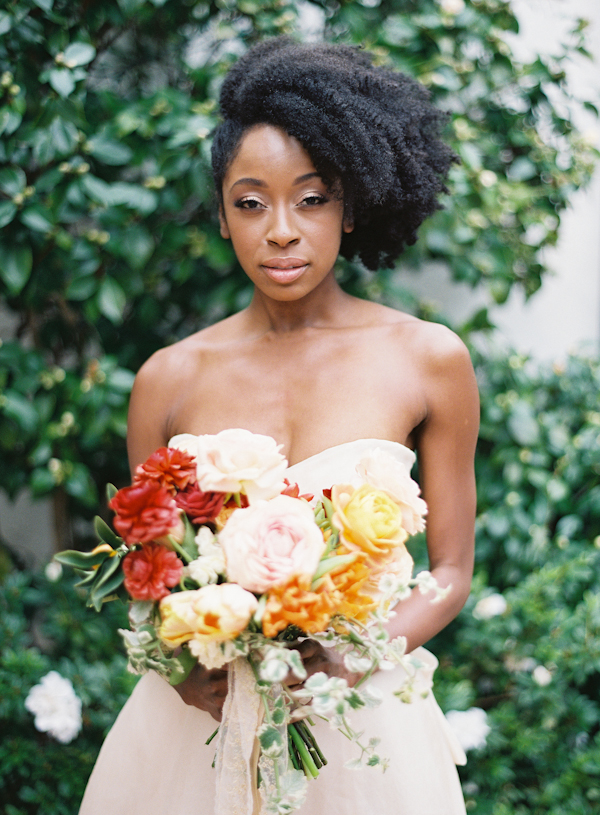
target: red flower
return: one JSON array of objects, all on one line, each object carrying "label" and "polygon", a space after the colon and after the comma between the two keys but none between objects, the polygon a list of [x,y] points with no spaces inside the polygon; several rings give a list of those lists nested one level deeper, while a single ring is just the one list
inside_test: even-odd
[{"label": "red flower", "polygon": [[176,494],[175,499],[177,506],[185,512],[193,523],[202,524],[213,522],[222,509],[225,497],[225,493],[211,492],[204,492],[195,484],[185,490]]},{"label": "red flower", "polygon": [[299,485],[297,483],[293,484],[286,478],[284,478],[284,482],[286,485],[281,494],[289,496],[295,498],[300,498],[304,499],[309,502],[314,498],[313,494],[304,494],[300,495],[299,489]]},{"label": "red flower", "polygon": [[166,488],[156,481],[150,480],[135,483],[118,491],[108,505],[116,514],[114,521],[115,528],[127,544],[147,543],[168,534],[174,529],[181,527],[181,521],[175,500]]},{"label": "red flower", "polygon": [[196,459],[187,452],[174,448],[160,447],[145,462],[137,467],[134,476],[134,483],[149,480],[154,480],[174,493],[178,490],[183,490],[196,479]]},{"label": "red flower", "polygon": [[149,543],[139,550],[132,551],[123,558],[122,566],[125,577],[124,586],[134,600],[159,600],[170,593],[169,588],[178,584],[183,572],[183,564],[174,552],[157,543]]}]

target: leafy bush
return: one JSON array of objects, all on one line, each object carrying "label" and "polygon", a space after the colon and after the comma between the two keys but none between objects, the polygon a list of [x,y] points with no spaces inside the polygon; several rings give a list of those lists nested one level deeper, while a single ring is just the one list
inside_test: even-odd
[{"label": "leafy bush", "polygon": [[[117,629],[126,623],[125,606],[111,603],[100,616],[86,607],[68,580],[53,582],[42,575],[32,575],[14,571],[7,576],[0,589],[0,792],[5,815],[74,815],[103,739],[134,685],[137,678],[127,672]],[[28,693],[50,670],[55,670],[71,681],[83,704],[83,729],[70,744],[63,744],[34,728],[33,716],[23,707]]]},{"label": "leafy bush", "polygon": [[[474,588],[468,604],[453,624],[432,645],[442,664],[436,692],[444,709],[479,707],[488,711],[491,730],[485,748],[470,753],[468,764],[461,773],[470,807],[482,815],[590,815],[598,809],[600,790],[600,419],[598,408],[600,366],[597,360],[575,355],[563,365],[539,370],[517,353],[480,359],[483,421],[478,456],[479,511],[477,525],[477,561]],[[498,592],[505,598],[506,610],[490,618],[481,613],[480,600]]]}]

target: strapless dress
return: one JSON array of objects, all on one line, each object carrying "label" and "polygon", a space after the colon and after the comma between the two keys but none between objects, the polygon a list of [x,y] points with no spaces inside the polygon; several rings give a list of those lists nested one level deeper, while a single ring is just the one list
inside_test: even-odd
[{"label": "strapless dress", "polygon": [[[402,668],[376,673],[370,682],[381,690],[385,701],[378,707],[351,713],[351,724],[366,737],[380,737],[379,754],[390,761],[385,774],[379,768],[345,769],[345,762],[358,757],[357,747],[323,721],[318,721],[314,732],[328,763],[317,779],[308,781],[308,795],[298,815],[465,815],[465,806],[455,765],[466,763],[465,755],[431,692],[424,699],[418,696],[406,704],[392,694],[402,683]],[[214,808],[214,744],[204,744],[218,725],[208,713],[186,705],[164,679],[152,672],[141,678],[105,740],[83,798],[79,815],[212,815]],[[368,448],[381,447],[411,467],[415,453],[396,442],[366,439],[334,446],[289,468],[289,479],[298,483],[302,493],[318,493],[335,483],[357,483],[356,464]],[[438,660],[423,647],[412,652],[419,664],[419,683],[429,688]]]}]

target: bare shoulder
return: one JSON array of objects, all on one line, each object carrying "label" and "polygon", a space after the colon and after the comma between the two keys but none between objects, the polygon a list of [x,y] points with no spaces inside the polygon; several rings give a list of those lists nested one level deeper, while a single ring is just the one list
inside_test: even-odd
[{"label": "bare shoulder", "polygon": [[183,339],[156,351],[139,369],[136,379],[138,387],[146,386],[153,387],[160,382],[163,389],[168,385],[176,385],[180,379],[189,379],[190,374],[201,374],[203,358],[209,357],[212,351],[235,339],[235,316],[207,327]]},{"label": "bare shoulder", "polygon": [[438,366],[443,369],[453,365],[471,367],[469,351],[463,341],[450,329],[442,324],[426,321],[404,312],[379,304],[371,303],[371,315],[378,326],[386,326],[390,329],[387,334],[388,341],[407,352],[418,362],[430,367],[432,371]]}]

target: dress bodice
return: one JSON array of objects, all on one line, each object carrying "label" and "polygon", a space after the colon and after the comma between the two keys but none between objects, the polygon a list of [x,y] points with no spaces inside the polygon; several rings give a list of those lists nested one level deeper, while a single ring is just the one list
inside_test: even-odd
[{"label": "dress bodice", "polygon": [[359,439],[334,446],[326,449],[289,467],[285,475],[290,481],[298,483],[301,492],[320,495],[323,489],[331,487],[334,483],[345,483],[357,486],[360,482],[356,468],[362,456],[368,451],[379,448],[389,453],[406,466],[409,473],[416,458],[415,453],[407,447],[397,442],[375,439]]}]

